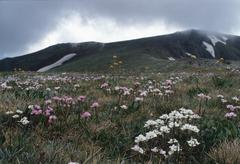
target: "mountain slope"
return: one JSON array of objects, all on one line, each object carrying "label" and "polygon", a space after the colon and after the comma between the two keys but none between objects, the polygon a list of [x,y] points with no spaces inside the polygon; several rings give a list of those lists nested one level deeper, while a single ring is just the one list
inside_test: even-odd
[{"label": "mountain slope", "polygon": [[74,53],[77,55],[59,65],[54,70],[68,71],[99,70],[108,68],[114,54],[118,56],[124,61],[125,68],[138,66],[140,65],[144,66],[153,65],[163,61],[164,59],[168,60],[169,57],[182,60],[192,58],[192,57],[210,59],[216,59],[223,58],[229,60],[240,60],[240,37],[237,36],[214,33],[196,30],[187,30],[189,31],[177,32],[172,34],[146,38],[125,41],[109,43],[88,42],[82,43],[65,43],[52,46],[37,52],[18,57],[0,60],[0,71],[11,71],[15,68],[20,68],[24,70],[36,71],[59,61],[67,55]]},{"label": "mountain slope", "polygon": [[66,55],[73,53],[74,53],[78,54],[78,58],[79,57],[93,53],[101,48],[103,44],[102,43],[92,42],[87,42],[83,43],[75,44],[70,43],[66,43],[54,45],[47,48],[34,53],[29,54],[22,56],[11,58],[7,58],[0,60],[0,71],[11,71],[15,69],[16,68],[20,68],[23,70],[37,71],[41,68],[51,64],[55,62],[60,59]]}]

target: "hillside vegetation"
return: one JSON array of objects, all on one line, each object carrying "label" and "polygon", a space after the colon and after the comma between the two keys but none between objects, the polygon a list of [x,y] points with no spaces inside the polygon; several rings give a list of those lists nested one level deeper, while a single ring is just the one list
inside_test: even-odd
[{"label": "hillside vegetation", "polygon": [[0,163],[68,163],[72,162],[83,163],[236,163],[240,163],[239,153],[240,119],[239,111],[240,107],[240,71],[234,68],[220,67],[189,69],[160,73],[149,69],[145,72],[136,72],[130,73],[121,69],[121,63],[118,57],[111,58],[113,62],[112,71],[100,74],[92,73],[60,73],[10,72],[0,74],[0,119],[1,123],[0,140]]},{"label": "hillside vegetation", "polygon": [[39,51],[21,56],[0,60],[0,71],[12,71],[20,69],[26,71],[37,71],[62,59],[63,57],[73,53],[76,54],[73,58],[64,62],[61,66],[54,68],[57,70],[63,71],[80,72],[88,70],[91,71],[106,71],[111,63],[111,59],[113,55],[119,56],[124,62],[125,69],[129,69],[133,71],[141,69],[141,72],[144,67],[149,67],[161,69],[171,61],[178,60],[186,62],[186,63],[193,59],[202,60],[210,59],[215,60],[236,61],[240,61],[240,37],[236,36],[216,33],[197,30],[189,30],[171,34],[138,39],[109,43],[90,42],[80,43],[65,43],[54,45]]}]

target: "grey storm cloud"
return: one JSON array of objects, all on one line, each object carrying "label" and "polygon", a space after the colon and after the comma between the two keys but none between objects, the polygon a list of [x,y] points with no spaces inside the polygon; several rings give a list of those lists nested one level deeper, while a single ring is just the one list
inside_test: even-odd
[{"label": "grey storm cloud", "polygon": [[73,11],[79,14],[83,19],[87,20],[90,18],[108,18],[113,20],[118,24],[125,26],[132,24],[149,25],[153,22],[162,21],[169,25],[175,25],[180,26],[186,29],[195,28],[212,31],[215,31],[227,33],[232,33],[240,28],[240,0],[74,0],[54,0],[50,1],[46,0],[0,0],[0,58],[12,54],[21,53],[26,47],[34,42],[36,42],[50,31],[54,29],[57,23],[61,18],[66,16]]}]

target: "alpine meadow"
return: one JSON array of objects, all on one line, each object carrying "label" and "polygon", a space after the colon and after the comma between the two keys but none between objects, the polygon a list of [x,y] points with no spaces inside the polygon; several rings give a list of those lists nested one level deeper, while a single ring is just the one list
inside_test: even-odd
[{"label": "alpine meadow", "polygon": [[75,0],[47,1],[36,1],[32,0],[14,1],[2,0],[0,4],[0,136],[0,163],[9,164],[142,164],[240,164],[240,30],[239,11],[240,3],[234,0],[193,1],[187,0],[180,1],[174,0],[165,1],[161,0],[105,0],[79,1]]}]

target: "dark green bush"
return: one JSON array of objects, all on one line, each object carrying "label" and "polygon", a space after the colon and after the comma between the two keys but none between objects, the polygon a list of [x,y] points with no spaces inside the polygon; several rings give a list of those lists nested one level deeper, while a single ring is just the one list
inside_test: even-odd
[{"label": "dark green bush", "polygon": [[208,90],[206,88],[194,87],[192,88],[191,88],[187,91],[187,95],[192,98],[193,96],[194,98],[197,94],[202,93],[207,94],[208,92]]},{"label": "dark green bush", "polygon": [[213,84],[215,88],[221,88],[228,87],[232,87],[233,84],[232,83],[230,79],[224,79],[220,77],[216,76],[213,76],[212,79]]},{"label": "dark green bush", "polygon": [[202,118],[201,123],[201,136],[203,141],[202,141],[205,147],[204,149],[208,151],[212,146],[216,145],[225,140],[230,139],[234,139],[240,137],[240,131],[235,122],[231,120],[227,120],[226,118],[222,118],[214,116],[215,117],[208,117]]}]

